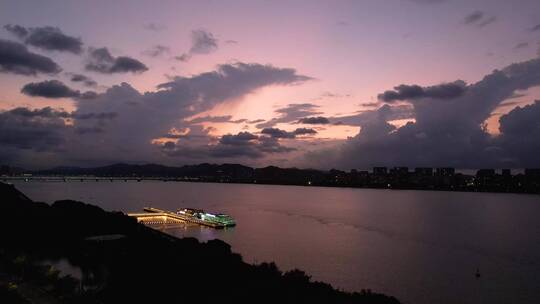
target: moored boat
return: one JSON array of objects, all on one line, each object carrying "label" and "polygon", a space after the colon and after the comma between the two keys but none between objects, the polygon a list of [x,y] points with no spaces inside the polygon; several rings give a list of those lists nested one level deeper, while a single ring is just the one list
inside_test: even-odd
[{"label": "moored boat", "polygon": [[185,217],[189,219],[192,219],[205,225],[216,227],[231,227],[236,225],[235,220],[231,216],[224,214],[212,214],[205,211],[201,209],[183,208],[184,209],[179,209],[176,213],[177,215]]}]

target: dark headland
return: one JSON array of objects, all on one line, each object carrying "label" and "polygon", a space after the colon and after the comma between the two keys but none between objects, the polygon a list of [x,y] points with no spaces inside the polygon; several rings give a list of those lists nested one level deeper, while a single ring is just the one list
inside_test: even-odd
[{"label": "dark headland", "polygon": [[[304,272],[297,270],[282,272],[272,262],[253,265],[243,262],[240,254],[232,253],[229,245],[218,240],[201,243],[192,238],[178,239],[137,223],[134,219],[117,212],[107,212],[95,206],[75,201],[57,201],[51,205],[32,201],[10,184],[0,183],[0,273],[0,303],[186,303],[190,301],[196,303],[400,303],[395,298],[365,290],[352,293],[336,290],[326,283],[312,282]],[[82,276],[78,278],[67,276],[46,264],[60,259],[81,270]]]}]

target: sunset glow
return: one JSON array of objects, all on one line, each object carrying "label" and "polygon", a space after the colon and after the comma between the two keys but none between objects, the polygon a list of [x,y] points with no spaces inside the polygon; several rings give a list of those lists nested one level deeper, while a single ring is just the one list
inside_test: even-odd
[{"label": "sunset glow", "polygon": [[[381,160],[389,164],[472,166],[470,148],[478,158],[488,147],[497,146],[498,154],[480,158],[489,166],[523,167],[539,162],[506,149],[514,140],[501,135],[499,120],[517,107],[531,105],[530,110],[538,112],[534,101],[540,98],[540,69],[538,29],[540,5],[538,1],[521,1],[518,7],[507,1],[440,1],[394,0],[389,1],[211,1],[189,2],[163,1],[158,5],[145,1],[94,1],[90,2],[48,1],[46,5],[27,1],[4,1],[0,12],[3,28],[0,34],[5,59],[12,48],[26,49],[29,55],[53,61],[58,69],[48,71],[28,66],[12,67],[8,61],[0,61],[0,111],[9,125],[13,109],[39,110],[49,106],[53,111],[71,113],[73,119],[62,128],[46,129],[57,123],[52,116],[37,121],[39,113],[34,111],[31,123],[13,117],[21,124],[33,124],[52,138],[40,146],[27,142],[33,135],[31,130],[10,131],[10,140],[5,140],[0,156],[16,163],[31,162],[32,166],[55,165],[75,165],[83,161],[93,164],[120,162],[182,164],[200,162],[238,162],[254,165],[272,164],[276,159],[285,160],[284,166],[320,166],[312,157],[331,149],[337,158],[326,166],[343,168],[368,166]],[[399,141],[415,146],[412,141],[438,139],[427,146],[439,146],[446,135],[450,146],[472,141],[479,146],[457,149],[444,158],[436,150],[412,162],[387,154],[387,149],[399,149]],[[31,42],[44,31],[50,31],[72,43],[62,46]],[[253,139],[221,145],[223,136],[243,133],[253,134]],[[523,82],[495,83],[496,69]],[[48,88],[37,84],[56,79],[63,87]],[[401,84],[408,90],[424,90],[411,95],[398,89]],[[484,135],[491,138],[481,144],[472,139]],[[270,134],[265,128],[281,129],[282,135]],[[238,150],[244,144],[258,150],[249,152]],[[318,152],[313,147],[323,142],[326,147]],[[170,129],[181,130],[182,134],[167,134]],[[511,70],[511,64],[521,64],[517,72]],[[451,115],[439,120],[440,110]],[[399,96],[385,99],[387,91]],[[303,157],[309,150],[310,158]]]}]

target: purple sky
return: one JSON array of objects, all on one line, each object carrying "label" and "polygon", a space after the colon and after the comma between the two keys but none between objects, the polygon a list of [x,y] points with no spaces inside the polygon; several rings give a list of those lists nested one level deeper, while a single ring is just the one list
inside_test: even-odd
[{"label": "purple sky", "polygon": [[270,165],[327,168],[368,168],[375,165],[434,166],[454,166],[459,168],[540,166],[536,152],[540,146],[540,87],[540,1],[473,0],[271,1],[17,1],[1,1],[0,60],[0,163],[39,168],[60,165],[94,166],[117,162],[181,164],[208,162],[235,162],[258,166]]}]

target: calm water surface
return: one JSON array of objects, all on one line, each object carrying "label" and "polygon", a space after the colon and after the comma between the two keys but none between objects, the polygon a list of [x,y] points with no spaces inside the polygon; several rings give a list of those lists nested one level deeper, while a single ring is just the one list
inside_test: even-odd
[{"label": "calm water surface", "polygon": [[[530,195],[379,190],[256,185],[154,182],[70,182],[66,183],[22,182],[15,185],[34,200],[50,202],[68,198],[95,204],[107,210],[140,211],[143,206],[151,205],[159,208],[175,210],[181,207],[192,207],[230,214],[237,220],[238,226],[232,229],[216,230],[197,226],[171,229],[166,231],[177,236],[193,236],[203,241],[216,238],[224,240],[248,262],[275,261],[282,270],[297,268],[304,270],[316,280],[321,280],[345,290],[358,290],[367,288],[392,295],[407,303],[540,303],[540,196]],[[477,267],[481,273],[480,280],[474,277]]]}]

